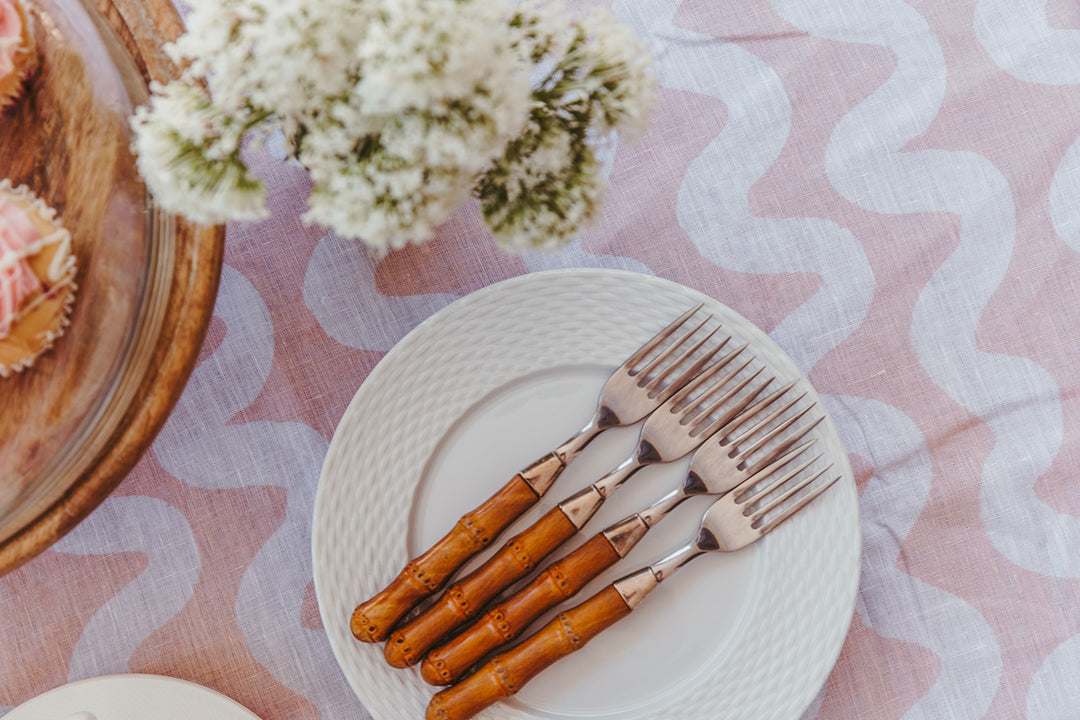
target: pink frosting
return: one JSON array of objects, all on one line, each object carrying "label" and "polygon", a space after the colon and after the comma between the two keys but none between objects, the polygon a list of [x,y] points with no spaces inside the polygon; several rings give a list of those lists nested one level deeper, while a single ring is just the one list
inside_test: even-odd
[{"label": "pink frosting", "polygon": [[23,210],[5,198],[0,197],[0,339],[6,337],[22,300],[31,293],[39,289],[40,282],[25,259],[19,257],[40,235]]},{"label": "pink frosting", "polygon": [[12,72],[14,68],[14,57],[19,46],[23,28],[23,22],[12,0],[0,0],[0,78]]}]

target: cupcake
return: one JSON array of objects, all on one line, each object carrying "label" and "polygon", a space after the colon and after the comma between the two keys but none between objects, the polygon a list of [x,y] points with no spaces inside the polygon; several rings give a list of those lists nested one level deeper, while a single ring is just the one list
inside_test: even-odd
[{"label": "cupcake", "polygon": [[0,181],[0,377],[6,377],[30,367],[38,356],[51,347],[68,325],[71,307],[74,301],[76,261],[71,251],[71,235],[56,221],[55,212],[23,186],[14,189],[6,178]]},{"label": "cupcake", "polygon": [[13,102],[21,95],[24,83],[37,65],[37,55],[33,37],[30,15],[26,11],[21,0],[0,0],[0,110]]}]

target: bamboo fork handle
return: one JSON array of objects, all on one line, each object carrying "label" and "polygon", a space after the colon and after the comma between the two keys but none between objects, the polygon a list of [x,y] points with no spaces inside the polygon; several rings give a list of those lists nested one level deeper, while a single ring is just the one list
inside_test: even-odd
[{"label": "bamboo fork handle", "polygon": [[556,453],[544,457],[517,475],[480,506],[460,518],[451,531],[420,556],[410,561],[387,587],[355,608],[351,620],[351,630],[357,639],[364,642],[379,642],[385,639],[398,621],[420,601],[438,591],[456,570],[484,548],[507,527],[535,504],[563,470],[565,464]]},{"label": "bamboo fork handle", "polygon": [[560,614],[543,628],[516,647],[495,657],[474,674],[435,695],[429,703],[426,713],[426,720],[467,720],[499,700],[515,694],[532,678],[558,660],[581,648],[596,635],[630,613],[631,609],[613,585],[609,585],[588,600],[574,608]]},{"label": "bamboo fork handle", "polygon": [[[462,580],[449,588],[434,604],[408,623],[391,633],[384,652],[387,661],[392,667],[404,668],[419,662],[430,649],[444,639],[450,631],[477,615],[490,600],[503,590],[532,571],[537,564],[577,532],[578,528],[561,506],[556,506],[528,528],[511,539],[492,557]],[[602,498],[597,494],[595,506],[599,507]]]},{"label": "bamboo fork handle", "polygon": [[472,625],[451,640],[428,653],[420,667],[423,680],[433,685],[447,685],[457,680],[471,667],[500,646],[516,638],[538,617],[561,602],[573,596],[602,572],[612,566],[633,547],[649,528],[638,516],[634,515],[608,529],[595,535],[580,547],[549,567],[524,588],[488,611]]}]

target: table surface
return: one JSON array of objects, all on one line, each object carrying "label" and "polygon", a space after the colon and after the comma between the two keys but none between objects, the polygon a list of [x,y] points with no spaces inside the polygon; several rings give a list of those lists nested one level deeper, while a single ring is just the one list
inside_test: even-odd
[{"label": "table surface", "polygon": [[0,581],[0,713],[64,682],[111,673],[155,673],[193,680],[228,694],[267,720],[367,717],[336,665],[319,618],[310,557],[312,507],[323,456],[347,404],[381,357],[414,326],[454,299],[506,278],[551,268],[607,266],[660,276],[708,294],[752,320],[788,352],[823,396],[852,460],[859,488],[864,550],[855,616],[837,665],[805,719],[973,718],[1038,719],[1074,716],[1080,703],[1080,491],[1075,472],[1080,455],[1080,322],[1080,5],[1064,0],[854,0],[820,3],[803,0],[619,0],[613,9],[652,44],[662,87],[652,125],[640,141],[607,154],[611,181],[601,219],[577,241],[556,254],[506,255],[481,231],[475,206],[463,209],[428,243],[373,260],[357,245],[300,222],[308,186],[303,172],[266,150],[254,159],[270,187],[273,216],[259,224],[229,226],[220,295],[200,363],[174,413],[147,454],[108,500],[58,544]]}]

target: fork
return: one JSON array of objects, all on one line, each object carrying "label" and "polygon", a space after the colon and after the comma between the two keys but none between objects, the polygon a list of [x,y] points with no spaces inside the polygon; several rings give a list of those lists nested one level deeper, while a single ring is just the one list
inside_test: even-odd
[{"label": "fork", "polygon": [[[758,471],[775,472],[804,454],[817,440],[811,439],[793,450],[789,449],[819,425],[821,417],[789,433],[788,429],[813,408],[811,404],[775,425],[770,425],[779,415],[775,411],[735,438],[720,431],[696,451],[682,484],[647,507],[613,524],[549,567],[526,586],[489,610],[473,624],[444,644],[430,651],[421,664],[422,678],[431,685],[446,685],[455,681],[477,662],[500,646],[514,639],[538,617],[559,603],[573,596],[598,575],[626,556],[657,523],[689,498],[704,495],[722,495]],[[781,433],[786,433],[779,443],[758,452]],[[817,460],[820,456],[806,460],[800,471]],[[759,409],[769,406],[769,397]],[[774,397],[787,391],[782,388]]]},{"label": "fork", "polygon": [[561,658],[579,649],[595,636],[628,614],[657,586],[693,559],[709,551],[731,552],[744,548],[769,533],[839,480],[839,475],[823,481],[803,494],[798,494],[831,469],[831,465],[803,476],[808,465],[801,465],[774,478],[775,468],[767,467],[754,474],[714,502],[704,514],[695,540],[659,561],[610,584],[579,605],[558,615],[546,625],[517,646],[497,656],[464,680],[436,694],[428,704],[426,720],[466,720],[500,699],[516,694],[529,680]]},{"label": "fork", "polygon": [[420,601],[438,591],[454,572],[485,547],[507,527],[541,499],[569,463],[601,432],[616,427],[632,425],[646,417],[701,371],[728,338],[714,348],[695,357],[719,328],[715,328],[694,339],[711,318],[711,314],[699,322],[690,320],[703,307],[699,303],[659,332],[624,361],[605,381],[593,416],[583,428],[557,448],[522,470],[480,506],[462,516],[449,532],[424,553],[409,561],[389,585],[355,608],[350,623],[352,634],[362,642],[379,642],[384,640],[395,624]]},{"label": "fork", "polygon": [[764,383],[748,393],[742,393],[765,369],[742,373],[755,359],[753,355],[718,380],[716,376],[746,349],[744,344],[716,362],[675,394],[645,421],[636,450],[623,463],[596,482],[566,499],[512,539],[484,564],[447,590],[440,599],[406,624],[392,632],[383,653],[390,666],[401,668],[415,664],[448,633],[472,618],[497,594],[532,571],[537,564],[580,530],[610,496],[636,472],[649,465],[677,460],[689,454],[722,428],[732,423],[729,432],[743,421],[737,418],[768,384]]}]

